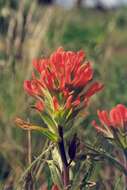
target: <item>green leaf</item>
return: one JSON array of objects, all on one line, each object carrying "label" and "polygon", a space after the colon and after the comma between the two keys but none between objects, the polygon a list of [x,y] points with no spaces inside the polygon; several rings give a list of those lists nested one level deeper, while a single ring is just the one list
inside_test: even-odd
[{"label": "green leaf", "polygon": [[65,114],[66,119],[68,119],[70,116],[72,112],[72,109],[68,110],[67,110]]},{"label": "green leaf", "polygon": [[87,170],[88,171],[85,171],[84,177],[82,181],[82,187],[84,187],[84,190],[86,189],[86,184],[87,186],[89,179],[90,181],[90,178],[92,175],[94,171],[94,168],[95,164],[96,163],[92,162],[88,165],[90,166],[86,166],[88,167]]},{"label": "green leaf", "polygon": [[105,159],[106,159],[115,167],[122,172],[127,176],[127,171],[125,167],[118,161],[112,157],[112,156],[108,154],[104,154]]},{"label": "green leaf", "polygon": [[114,157],[107,152],[106,152],[102,150],[98,150],[94,147],[91,146],[87,144],[84,145],[90,150],[96,153],[97,154],[99,155],[97,156],[104,157],[102,158],[109,161],[109,163],[110,163],[116,168],[122,172],[127,176],[127,170],[126,169],[118,160],[114,159]]},{"label": "green leaf", "polygon": [[41,117],[44,122],[47,126],[51,132],[58,134],[57,125],[57,124],[54,119],[49,116],[48,114],[43,112],[44,113],[40,114]]},{"label": "green leaf", "polygon": [[113,190],[119,190],[121,186],[121,182],[122,176],[121,174],[119,177],[118,176],[115,182],[115,186]]},{"label": "green leaf", "polygon": [[48,130],[46,131],[41,131],[42,134],[49,138],[49,140],[54,141],[52,142],[57,142],[59,138],[57,135]]},{"label": "green leaf", "polygon": [[60,125],[65,126],[69,116],[71,115],[72,111],[73,110],[64,110],[64,108],[62,108],[62,109],[56,112],[55,111],[54,117],[56,122]]},{"label": "green leaf", "polygon": [[60,154],[57,147],[54,147],[53,151],[52,149],[52,156],[53,160],[61,170],[62,172],[62,166],[63,166]]},{"label": "green leaf", "polygon": [[50,131],[49,130],[49,129],[43,127],[37,126],[33,126],[34,129],[32,130],[35,130],[47,137],[50,138],[48,139],[54,142],[57,142],[59,138],[59,136],[55,134]]},{"label": "green leaf", "polygon": [[76,190],[80,189],[80,187],[81,181],[79,177],[81,175],[81,171],[83,167],[84,169],[86,165],[85,166],[85,162],[81,162],[81,163],[78,170],[77,171],[73,177],[73,181],[71,182],[73,182],[71,188],[71,190]]},{"label": "green leaf", "polygon": [[48,162],[47,160],[48,164],[51,174],[52,179],[55,185],[56,184],[57,184],[60,190],[63,190],[63,186],[62,177],[60,171],[53,160],[49,160]]},{"label": "green leaf", "polygon": [[30,123],[25,121],[20,118],[16,118],[15,121],[16,125],[21,128],[28,131],[28,130],[33,131],[39,131],[37,132],[41,133],[46,136],[51,140],[55,142],[57,142],[59,139],[59,135],[58,137],[57,133],[54,133],[52,132],[47,128],[33,124]]},{"label": "green leaf", "polygon": [[61,118],[62,116],[61,122],[64,123],[64,126],[66,122],[70,116],[72,112],[72,109],[67,109],[69,110],[65,110],[62,115]]},{"label": "green leaf", "polygon": [[44,98],[47,112],[51,115],[53,113],[54,109],[52,98],[52,97],[49,92],[48,90],[44,89],[43,90]]}]

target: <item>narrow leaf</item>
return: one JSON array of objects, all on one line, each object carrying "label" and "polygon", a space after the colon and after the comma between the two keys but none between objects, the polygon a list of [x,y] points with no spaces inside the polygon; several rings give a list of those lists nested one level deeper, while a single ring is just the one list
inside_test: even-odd
[{"label": "narrow leaf", "polygon": [[56,183],[57,185],[58,186],[60,190],[63,190],[63,186],[61,173],[60,172],[55,164],[56,163],[52,160],[47,161],[48,163],[48,164],[51,174],[52,179],[55,185]]},{"label": "narrow leaf", "polygon": [[16,118],[15,121],[16,125],[21,128],[25,130],[30,130],[39,131],[37,132],[41,133],[50,139],[51,141],[56,142],[57,142],[59,137],[58,136],[58,135],[48,130],[50,129],[46,128],[36,125],[30,123],[25,121],[20,118]]},{"label": "narrow leaf", "polygon": [[51,132],[58,134],[57,128],[57,124],[54,119],[50,117],[47,113],[44,113],[40,114],[41,117],[44,122],[47,126]]}]

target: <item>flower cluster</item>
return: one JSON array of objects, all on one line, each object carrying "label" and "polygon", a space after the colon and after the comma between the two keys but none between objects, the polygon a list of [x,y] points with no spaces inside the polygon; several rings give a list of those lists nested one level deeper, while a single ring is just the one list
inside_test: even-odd
[{"label": "flower cluster", "polygon": [[[86,61],[85,57],[85,53],[82,51],[75,52],[69,51],[64,51],[63,48],[60,48],[55,52],[48,58],[41,59],[33,61],[33,64],[35,71],[32,75],[32,79],[31,80],[27,80],[24,82],[24,86],[25,92],[26,90],[29,95],[36,97],[37,101],[35,105],[36,109],[40,111],[44,111],[46,109],[45,96],[44,90],[48,90],[52,98],[52,102],[54,107],[54,111],[57,111],[61,109],[73,109],[78,106],[80,106],[83,102],[83,106],[87,104],[91,96],[92,96],[103,88],[103,85],[98,82],[91,83],[90,81],[93,79],[93,69],[90,63],[91,62]],[[85,91],[84,89],[85,86]]]},{"label": "flower cluster", "polygon": [[92,123],[96,130],[99,132],[103,133],[106,137],[111,138],[113,138],[117,136],[115,135],[121,134],[123,133],[124,135],[127,131],[127,109],[124,105],[120,104],[117,105],[117,106],[112,109],[111,110],[109,114],[108,113],[108,112],[104,110],[102,111],[97,111],[98,117],[100,121],[101,125],[102,126],[98,126],[98,125],[95,120]]}]

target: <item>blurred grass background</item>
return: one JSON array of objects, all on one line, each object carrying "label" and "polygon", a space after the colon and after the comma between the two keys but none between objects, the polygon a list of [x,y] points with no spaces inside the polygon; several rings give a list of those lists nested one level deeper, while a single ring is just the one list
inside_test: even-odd
[{"label": "blurred grass background", "polygon": [[[96,78],[104,83],[105,89],[99,94],[93,97],[89,110],[90,115],[87,121],[82,123],[83,127],[81,131],[88,141],[93,141],[90,135],[92,131],[95,140],[96,134],[90,125],[91,120],[96,117],[96,109],[110,108],[118,103],[123,103],[127,106],[127,9],[126,7],[115,10],[105,10],[101,11],[96,9],[79,8],[75,8],[68,10],[55,6],[45,6],[40,4],[36,1],[24,0],[20,1],[12,0],[0,0],[0,185],[2,189],[3,184],[11,184],[15,183],[27,165],[27,135],[24,131],[17,129],[14,123],[14,119],[17,115],[33,121],[38,120],[37,116],[31,111],[28,108],[32,101],[25,93],[23,89],[23,80],[30,78],[32,67],[32,58],[46,56],[60,46],[62,46],[67,50],[77,50],[81,49],[85,50],[88,59],[92,61],[95,69],[95,74]],[[36,134],[32,134],[32,146],[33,156],[38,155],[42,150],[45,138],[41,137]],[[102,175],[99,172],[100,165],[98,165],[94,178]],[[100,189],[111,189],[106,186]],[[89,127],[85,127],[87,123]]]}]

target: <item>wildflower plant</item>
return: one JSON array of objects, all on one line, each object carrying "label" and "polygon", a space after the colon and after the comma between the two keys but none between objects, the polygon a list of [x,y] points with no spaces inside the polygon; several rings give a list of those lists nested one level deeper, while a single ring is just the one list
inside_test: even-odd
[{"label": "wildflower plant", "polygon": [[[35,102],[32,106],[42,120],[45,124],[45,126],[41,126],[27,122],[19,118],[16,118],[16,124],[20,127],[26,130],[34,130],[47,137],[50,141],[54,143],[54,147],[52,147],[52,160],[47,160],[51,173],[53,184],[52,189],[56,189],[60,190],[65,189],[77,190],[83,187],[83,184],[90,186],[93,186],[93,182],[86,182],[90,175],[91,174],[94,162],[99,159],[107,159],[110,161],[127,176],[127,170],[125,166],[104,151],[100,150],[96,147],[93,147],[85,144],[86,149],[90,150],[86,153],[93,161],[89,168],[86,165],[80,164],[81,170],[84,166],[87,173],[81,178],[79,168],[79,176],[74,177],[72,167],[76,165],[75,163],[87,158],[83,158],[81,154],[77,155],[79,139],[77,137],[77,131],[73,132],[71,139],[65,134],[73,127],[74,123],[78,118],[81,112],[86,109],[92,96],[101,90],[102,90],[103,86],[100,82],[94,80],[94,73],[92,65],[86,58],[86,54],[82,51],[74,52],[70,51],[66,51],[62,48],[58,48],[49,58],[42,58],[33,61],[34,70],[32,74],[31,80],[24,80],[24,89],[28,95],[32,96]],[[127,109],[123,104],[119,104],[111,110],[109,114],[105,110],[97,112],[101,124],[99,126],[94,119],[92,123],[95,129],[107,139],[111,143],[115,143],[123,152],[127,161]],[[126,179],[126,185],[127,183],[127,177]],[[73,180],[71,176],[73,176]]]},{"label": "wildflower plant", "polygon": [[[93,69],[91,63],[86,60],[86,54],[82,51],[75,52],[69,51],[65,51],[61,47],[48,58],[44,58],[33,61],[34,73],[33,71],[31,80],[25,80],[24,84],[24,88],[27,93],[35,99],[35,104],[32,106],[46,125],[46,127],[39,126],[35,124],[28,123],[19,118],[16,118],[17,125],[24,129],[29,130],[34,130],[38,131],[44,135],[48,137],[48,139],[56,143],[56,148],[58,149],[60,157],[62,161],[61,175],[63,176],[62,182],[54,181],[60,189],[67,188],[70,184],[69,170],[70,168],[71,162],[75,159],[77,146],[77,138],[75,133],[67,148],[66,140],[70,140],[65,138],[65,132],[70,130],[71,125],[73,124],[74,120],[76,120],[79,113],[86,108],[92,96],[103,88],[102,84],[96,81],[93,81],[94,75]],[[50,168],[52,168],[51,163],[50,164]]]}]

